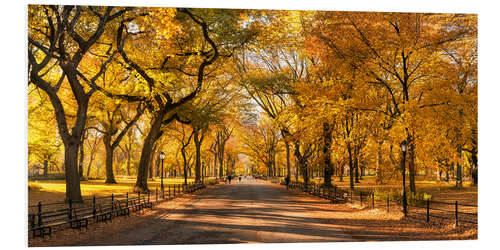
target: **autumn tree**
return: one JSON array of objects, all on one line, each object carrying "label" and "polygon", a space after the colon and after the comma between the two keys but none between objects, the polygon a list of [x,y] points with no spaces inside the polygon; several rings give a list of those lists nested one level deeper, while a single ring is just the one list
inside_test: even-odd
[{"label": "autumn tree", "polygon": [[85,145],[88,150],[89,153],[87,154],[89,157],[87,164],[87,169],[86,174],[87,180],[90,175],[91,169],[95,159],[98,148],[98,143],[101,139],[101,135],[99,132],[95,131],[87,131],[88,135],[86,140],[85,141],[86,145]]},{"label": "autumn tree", "polygon": [[[91,102],[92,106],[91,111],[95,118],[96,125],[89,128],[99,131],[103,135],[102,140],[106,154],[105,166],[106,172],[106,178],[105,183],[116,183],[114,175],[113,161],[115,149],[120,145],[120,143],[130,129],[132,128],[143,113],[145,108],[142,102],[133,102],[129,103],[125,100],[109,98],[106,94],[109,92],[98,92]],[[130,92],[126,94],[133,95],[134,93],[130,86],[127,91],[125,86],[133,84],[125,82],[131,80],[127,71],[123,70],[120,66],[115,63],[110,65],[107,72],[103,73],[101,85],[103,89],[122,89],[122,93]]]},{"label": "autumn tree", "polygon": [[177,123],[172,124],[173,128],[169,131],[169,135],[176,140],[179,147],[179,152],[181,153],[183,162],[184,184],[187,185],[187,180],[188,174],[187,172],[189,168],[190,157],[188,157],[188,149],[191,144],[194,134],[194,130],[187,124]]},{"label": "autumn tree", "polygon": [[32,162],[41,163],[43,171],[43,175],[47,176],[51,167],[59,164],[58,157],[61,151],[62,143],[60,139],[57,135],[56,123],[51,116],[45,115],[48,113],[52,113],[50,102],[46,94],[32,85],[30,87],[31,90],[28,96],[28,153],[29,161]]},{"label": "autumn tree", "polygon": [[[191,102],[183,106],[179,111],[180,116],[185,120],[189,121],[189,125],[191,126],[193,135],[193,140],[196,152],[195,157],[195,181],[197,182],[201,181],[202,173],[201,163],[202,155],[201,151],[204,140],[210,132],[218,123],[227,122],[232,113],[231,111],[237,108],[245,108],[239,102],[240,95],[238,90],[232,85],[230,79],[223,79],[219,78],[219,79],[208,82],[205,89],[201,91],[199,95]],[[222,149],[223,145],[219,144],[220,148]]]},{"label": "autumn tree", "polygon": [[[427,94],[436,86],[436,79],[440,78],[441,73],[436,66],[442,62],[443,58],[440,48],[470,35],[470,30],[464,25],[457,25],[466,22],[461,15],[428,15],[416,13],[368,13],[318,12],[314,30],[314,38],[324,49],[322,55],[342,60],[365,78],[365,82],[372,84],[373,88],[384,90],[387,100],[391,105],[387,108],[383,106],[375,109],[379,112],[387,115],[394,123],[391,129],[396,129],[398,135],[394,139],[399,141],[406,140],[409,146],[408,153],[409,158],[410,190],[415,193],[415,165],[416,147],[415,138],[416,129],[411,122],[418,109],[425,109],[446,104],[447,99],[438,99],[428,98]],[[449,29],[450,25],[456,25],[454,29]]]},{"label": "autumn tree", "polygon": [[272,125],[272,121],[265,117],[260,119],[258,124],[248,125],[245,129],[247,132],[243,140],[245,147],[246,154],[252,158],[254,162],[259,162],[266,166],[267,170],[267,174],[269,177],[276,176],[276,155],[279,149],[278,147],[279,137],[279,129],[277,129]]},{"label": "autumn tree", "polygon": [[[110,26],[130,8],[73,6],[45,6],[33,5],[28,7],[28,74],[29,84],[33,84],[45,92],[48,96],[53,107],[59,134],[63,142],[65,153],[66,193],[66,199],[76,202],[82,202],[79,182],[80,178],[78,168],[78,149],[81,143],[87,117],[88,106],[90,98],[97,90],[97,81],[106,70],[115,53],[105,53],[109,48],[104,39],[110,36]],[[64,107],[62,99],[63,86],[69,86],[68,95],[73,100],[76,111],[76,117],[67,117],[68,107]],[[93,56],[90,52],[101,54],[102,56]],[[88,23],[93,23],[92,28],[88,28]]]},{"label": "autumn tree", "polygon": [[242,45],[248,39],[248,35],[238,22],[240,18],[238,13],[224,10],[195,10],[185,9],[155,8],[139,14],[137,18],[123,21],[118,28],[117,37],[118,50],[124,65],[132,70],[136,76],[144,93],[144,98],[153,117],[148,134],[144,141],[136,185],[136,190],[147,191],[147,168],[154,143],[162,134],[161,127],[178,118],[176,109],[194,99],[201,90],[205,79],[211,72],[207,68],[215,64],[220,55],[225,56],[231,56],[232,50]]}]

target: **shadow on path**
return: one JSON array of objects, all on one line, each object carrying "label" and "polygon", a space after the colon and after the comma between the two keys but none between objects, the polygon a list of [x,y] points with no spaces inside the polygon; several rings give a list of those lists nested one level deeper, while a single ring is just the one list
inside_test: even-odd
[{"label": "shadow on path", "polygon": [[198,195],[195,199],[175,209],[166,209],[163,203],[156,207],[154,213],[143,222],[134,226],[132,230],[126,230],[103,236],[99,239],[80,242],[76,245],[131,245],[200,244],[235,243],[281,243],[304,242],[359,241],[412,240],[435,240],[444,235],[431,235],[427,232],[415,230],[406,230],[398,231],[397,225],[412,229],[411,226],[394,223],[396,227],[384,225],[378,225],[381,220],[348,217],[342,216],[355,211],[346,206],[330,204],[327,200],[296,193],[287,190],[282,186],[260,182],[243,182],[230,184],[222,184]]}]

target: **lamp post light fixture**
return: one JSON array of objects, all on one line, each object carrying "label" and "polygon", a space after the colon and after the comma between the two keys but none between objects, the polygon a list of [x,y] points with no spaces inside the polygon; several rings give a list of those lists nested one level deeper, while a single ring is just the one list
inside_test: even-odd
[{"label": "lamp post light fixture", "polygon": [[162,195],[164,190],[163,179],[164,175],[163,166],[163,161],[165,157],[165,156],[164,152],[160,152],[160,156],[159,156],[161,160],[161,188],[160,186],[161,190]]},{"label": "lamp post light fixture", "polygon": [[403,192],[402,196],[403,200],[402,202],[403,206],[403,211],[405,218],[407,215],[407,203],[405,179],[405,174],[406,170],[405,165],[406,156],[407,148],[407,143],[405,139],[401,144],[400,144],[403,155],[402,162],[402,182]]}]

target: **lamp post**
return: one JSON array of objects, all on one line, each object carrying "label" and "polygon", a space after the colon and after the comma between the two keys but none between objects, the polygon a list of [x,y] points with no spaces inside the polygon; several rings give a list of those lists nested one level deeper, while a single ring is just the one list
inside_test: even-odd
[{"label": "lamp post", "polygon": [[405,183],[405,171],[406,173],[405,164],[407,147],[407,143],[405,139],[400,145],[403,153],[402,164],[402,176],[403,194],[403,200],[402,205],[403,203],[403,209],[404,215],[406,218],[407,214],[407,201]]},{"label": "lamp post", "polygon": [[164,173],[163,170],[163,161],[165,157],[165,156],[164,152],[160,152],[160,156],[159,156],[161,160],[161,193],[163,194],[164,189],[163,180]]}]

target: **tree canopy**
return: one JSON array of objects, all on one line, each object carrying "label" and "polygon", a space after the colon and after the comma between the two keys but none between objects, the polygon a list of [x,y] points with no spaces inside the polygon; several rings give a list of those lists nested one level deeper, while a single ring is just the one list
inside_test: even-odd
[{"label": "tree canopy", "polygon": [[399,178],[402,154],[400,147],[402,140],[408,145],[407,159],[410,190],[416,193],[416,176],[431,173],[453,173],[458,187],[467,176],[477,185],[477,111],[477,15],[463,14],[214,9],[29,5],[28,10],[28,143],[30,168],[43,168],[45,174],[56,171],[65,173],[67,198],[75,202],[81,201],[79,180],[86,177],[105,177],[107,183],[117,183],[115,175],[136,175],[135,191],[148,192],[148,179],[160,175],[158,153],[166,152],[165,171],[170,176],[189,176],[200,182],[207,176],[221,177],[234,173],[256,174],[301,179],[307,184],[313,177],[322,177],[324,185],[331,185],[332,178],[348,176],[352,189],[365,172],[371,172],[380,184]]}]

